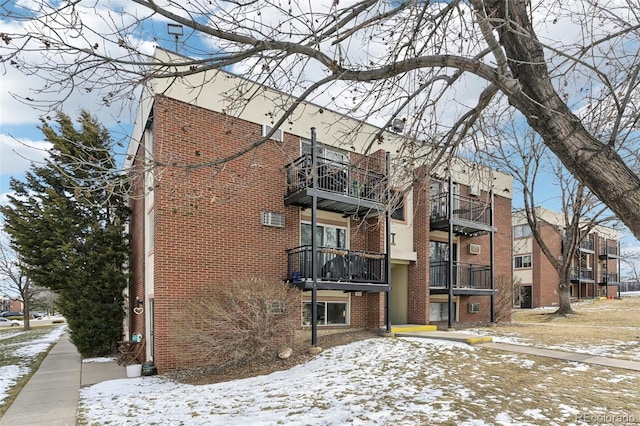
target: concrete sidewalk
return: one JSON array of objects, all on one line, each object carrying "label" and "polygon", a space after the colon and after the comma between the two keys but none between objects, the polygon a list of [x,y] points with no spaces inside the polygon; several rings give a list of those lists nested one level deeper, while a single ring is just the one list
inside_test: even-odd
[{"label": "concrete sidewalk", "polygon": [[636,361],[618,359],[591,355],[572,352],[568,352],[528,346],[493,342],[492,336],[480,336],[448,331],[428,331],[422,332],[395,333],[396,337],[415,337],[437,339],[455,341],[479,346],[485,348],[525,354],[550,358],[573,362],[578,362],[609,367],[640,371],[640,362]]},{"label": "concrete sidewalk", "polygon": [[80,386],[94,384],[102,381],[126,377],[126,369],[115,362],[95,363],[89,363],[83,364],[80,355],[75,347],[69,340],[68,334],[65,333],[47,355],[38,369],[0,420],[0,426],[33,425],[76,425],[76,419]]}]

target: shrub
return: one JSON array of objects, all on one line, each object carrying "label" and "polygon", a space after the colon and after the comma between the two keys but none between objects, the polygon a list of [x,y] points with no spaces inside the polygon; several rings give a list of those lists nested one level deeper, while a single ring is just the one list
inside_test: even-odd
[{"label": "shrub", "polygon": [[[179,339],[185,344],[197,346],[196,356],[199,365],[217,364],[219,366],[232,366],[242,362],[275,357],[279,349],[293,342],[295,328],[299,326],[301,303],[299,290],[281,282],[273,282],[260,278],[235,279],[231,284],[216,286],[216,293],[208,300],[203,299],[190,303],[185,312],[180,315]],[[191,364],[195,358],[190,356]]]}]

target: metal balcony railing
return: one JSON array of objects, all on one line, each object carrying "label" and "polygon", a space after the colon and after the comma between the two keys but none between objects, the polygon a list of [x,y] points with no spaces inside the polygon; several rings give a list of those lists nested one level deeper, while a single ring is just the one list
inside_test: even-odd
[{"label": "metal balcony railing", "polygon": [[[482,289],[491,289],[491,267],[487,265],[481,265],[458,262],[453,262],[453,288]],[[449,262],[444,261],[431,263],[430,268],[430,287],[440,287],[449,288]]]},{"label": "metal balcony railing", "polygon": [[[324,247],[319,247],[317,255],[318,259],[318,279],[330,281],[334,281],[381,284],[386,282],[385,255],[381,253]],[[312,278],[312,248],[309,244],[287,250],[288,262],[288,280],[295,283],[304,281]]]},{"label": "metal balcony railing", "polygon": [[452,219],[461,219],[486,225],[490,225],[490,212],[489,205],[485,202],[472,198],[459,195],[453,195],[452,202],[452,208],[451,215],[449,215],[449,204],[448,200],[449,194],[443,193],[431,197],[431,220],[436,221]]},{"label": "metal balcony railing", "polygon": [[579,246],[580,249],[591,251],[594,251],[594,241],[591,239],[585,239],[580,241]]},{"label": "metal balcony railing", "polygon": [[594,271],[590,269],[578,268],[571,268],[570,275],[570,279],[573,281],[584,280],[589,281],[593,281],[594,279]]},{"label": "metal balcony railing", "polygon": [[619,277],[618,273],[612,272],[607,273],[603,272],[598,275],[600,276],[599,277],[598,282],[601,283],[606,284],[619,283]]},{"label": "metal balcony railing", "polygon": [[312,174],[315,170],[317,175],[318,189],[331,192],[382,203],[387,203],[387,183],[384,174],[353,165],[320,157],[317,158],[318,165],[313,167],[310,154],[305,154],[286,166],[287,180],[287,197],[303,189],[312,187]]},{"label": "metal balcony railing", "polygon": [[617,243],[615,244],[611,244],[607,243],[599,246],[599,255],[604,256],[619,256],[619,247]]}]

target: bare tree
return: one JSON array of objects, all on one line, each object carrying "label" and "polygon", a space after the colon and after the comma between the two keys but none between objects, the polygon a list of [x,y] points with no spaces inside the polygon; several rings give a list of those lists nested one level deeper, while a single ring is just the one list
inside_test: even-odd
[{"label": "bare tree", "polygon": [[[522,194],[523,209],[518,212],[528,225],[532,236],[559,277],[558,286],[558,309],[555,315],[564,315],[573,313],[570,300],[571,275],[580,242],[598,225],[609,223],[614,219],[606,207],[579,181],[569,174],[560,162],[549,157],[548,150],[536,133],[519,129],[517,116],[508,116],[501,121],[496,114],[481,136],[490,141],[501,141],[501,143],[489,142],[478,146],[478,151],[487,149],[479,155],[485,156],[488,162],[512,175],[514,179],[514,189]],[[539,207],[543,204],[537,201],[536,194],[543,192],[551,184],[559,187],[560,212],[562,216],[562,223],[550,225],[560,225],[562,242],[560,255],[549,246],[549,241],[543,236],[543,228],[548,225],[540,215]]]},{"label": "bare tree", "polygon": [[24,330],[30,330],[30,304],[33,294],[31,282],[21,266],[17,256],[11,247],[5,231],[1,230],[2,238],[0,238],[0,278],[6,283],[9,290],[18,294],[23,303],[24,325]]},{"label": "bare tree", "polygon": [[640,249],[632,249],[624,250],[621,260],[627,268],[627,273],[625,279],[632,282],[636,284],[640,283]]},{"label": "bare tree", "polygon": [[[0,53],[4,68],[45,79],[35,93],[22,99],[45,107],[77,96],[97,96],[105,106],[137,98],[135,89],[155,78],[180,78],[224,68],[293,96],[290,101],[272,105],[274,129],[295,118],[296,108],[305,100],[381,125],[380,133],[371,135],[369,148],[384,137],[384,130],[397,119],[404,120],[405,145],[427,140],[450,154],[491,104],[519,110],[548,147],[576,178],[607,205],[640,238],[640,177],[632,170],[633,158],[625,155],[636,152],[640,59],[636,48],[640,32],[638,0],[625,0],[611,4],[594,0],[568,1],[481,0],[440,2],[411,0],[402,2],[368,0],[307,2],[196,0],[188,2],[137,0],[125,3],[97,2],[31,2],[30,10],[12,2],[2,2],[3,22],[10,22],[0,35],[3,42]],[[583,113],[596,105],[606,117],[605,134],[595,133],[585,125]],[[239,90],[229,94],[228,114],[238,114],[250,98],[261,94]],[[178,68],[175,59],[163,60],[150,54],[153,43],[176,49],[183,57]],[[269,135],[238,148],[238,153],[204,164],[214,169],[230,159],[248,153],[268,139]],[[165,34],[166,22],[180,26],[174,34]],[[193,87],[194,100],[200,88]]]}]

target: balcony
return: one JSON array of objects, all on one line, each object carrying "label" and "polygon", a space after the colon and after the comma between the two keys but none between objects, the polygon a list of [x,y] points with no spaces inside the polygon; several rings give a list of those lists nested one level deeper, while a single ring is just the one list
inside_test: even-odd
[{"label": "balcony", "polygon": [[[491,289],[491,267],[488,265],[482,265],[457,262],[453,262],[453,291],[454,295],[473,295],[490,294],[495,291]],[[430,294],[448,294],[449,290],[449,262],[444,261],[440,262],[435,262],[430,265]]]},{"label": "balcony", "polygon": [[576,268],[571,268],[570,273],[570,282],[585,282],[594,283],[594,272],[592,269]]},{"label": "balcony", "polygon": [[618,243],[616,242],[613,244],[608,242],[606,243],[602,243],[599,247],[598,253],[600,259],[612,258],[620,258],[620,252]]},{"label": "balcony", "polygon": [[431,197],[431,214],[430,216],[431,230],[437,230],[448,231],[450,223],[451,224],[455,235],[474,236],[485,234],[489,232],[494,232],[495,228],[491,226],[491,206],[488,202],[479,200],[475,198],[453,195],[451,202],[451,213],[449,210],[449,194],[444,193]]},{"label": "balcony", "polygon": [[600,285],[615,285],[620,283],[618,273],[612,272],[607,273],[603,272],[599,274],[598,283]]},{"label": "balcony", "polygon": [[[371,217],[380,215],[385,211],[388,198],[387,193],[387,183],[384,174],[365,168],[320,157],[317,159],[318,165],[313,167],[310,154],[305,154],[286,166],[287,184],[287,189],[285,197],[285,205],[292,205],[310,209],[312,202],[312,196],[315,190],[317,197],[317,207],[322,210],[363,217]],[[313,188],[313,175],[315,171],[317,178],[317,188]]]},{"label": "balcony", "polygon": [[579,242],[579,249],[582,251],[593,253],[594,251],[594,241],[591,239],[584,239]]},{"label": "balcony", "polygon": [[[317,247],[318,266],[317,289],[322,289],[350,291],[387,291],[391,288],[387,282],[385,254],[381,253],[324,247]],[[309,244],[287,250],[288,263],[287,280],[304,290],[312,289],[312,248]]]}]

